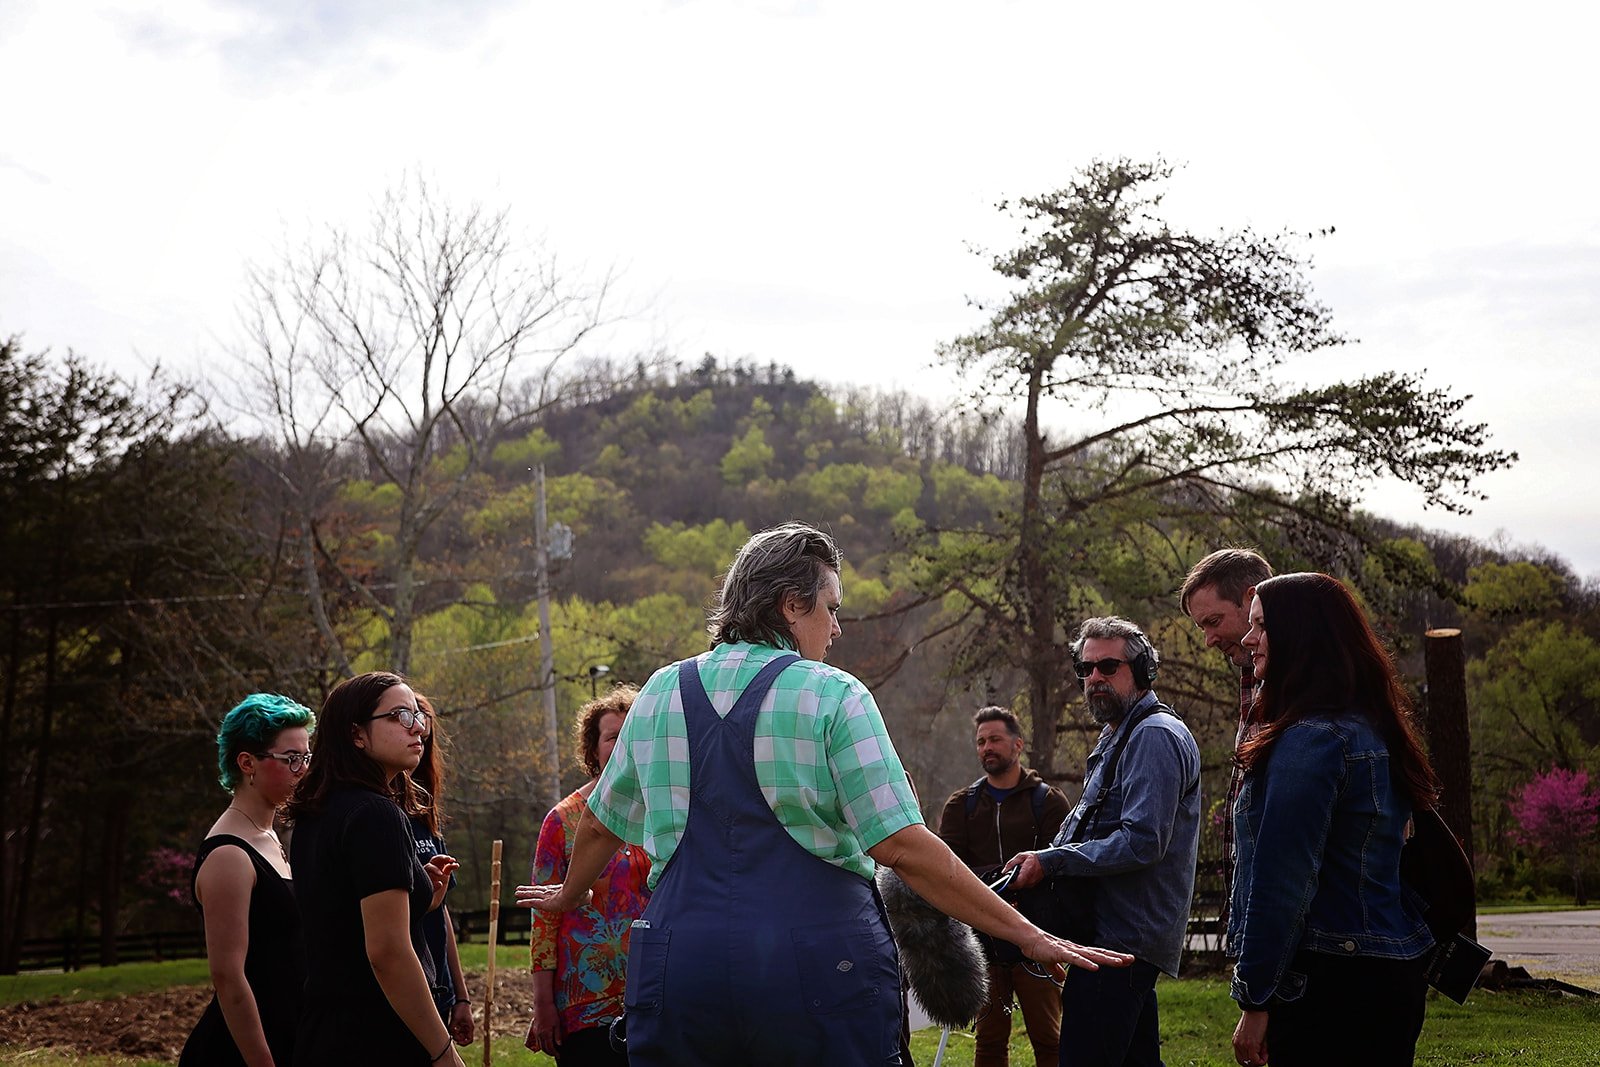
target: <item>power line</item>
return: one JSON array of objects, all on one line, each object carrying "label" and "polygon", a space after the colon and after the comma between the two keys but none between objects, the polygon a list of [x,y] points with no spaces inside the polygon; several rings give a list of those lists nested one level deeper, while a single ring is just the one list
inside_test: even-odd
[{"label": "power line", "polygon": [[[56,602],[31,602],[0,604],[0,609],[13,612],[47,610],[66,610],[96,608],[153,606],[167,604],[243,601],[255,599],[260,595],[303,597],[309,595],[302,589],[280,588],[269,589],[263,594],[246,593],[226,594],[197,594],[156,597]],[[412,586],[420,586],[450,583],[467,584],[533,576],[537,574],[536,570],[520,569],[492,575],[474,575],[413,579]],[[397,587],[397,582],[362,583],[368,590],[391,590]]]}]

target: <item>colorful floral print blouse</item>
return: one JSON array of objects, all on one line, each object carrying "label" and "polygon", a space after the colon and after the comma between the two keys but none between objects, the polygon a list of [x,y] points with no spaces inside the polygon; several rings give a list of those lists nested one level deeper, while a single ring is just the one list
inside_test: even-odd
[{"label": "colorful floral print blouse", "polygon": [[[614,856],[595,885],[591,902],[563,914],[534,911],[531,942],[531,970],[554,970],[554,1000],[565,1033],[596,1027],[622,1015],[630,923],[642,914],[650,895],[646,885],[651,864],[641,847],[627,844]],[[533,859],[532,884],[557,884],[565,878],[585,801],[577,791],[563,799],[544,819]]]}]

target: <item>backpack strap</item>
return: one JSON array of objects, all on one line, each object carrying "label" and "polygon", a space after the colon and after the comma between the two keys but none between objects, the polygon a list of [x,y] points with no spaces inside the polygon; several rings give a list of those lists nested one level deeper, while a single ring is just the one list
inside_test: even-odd
[{"label": "backpack strap", "polygon": [[1041,780],[1035,785],[1031,795],[1032,810],[1036,833],[1039,826],[1043,808],[1049,794],[1049,784]]},{"label": "backpack strap", "polygon": [[[1039,848],[1039,830],[1043,808],[1048,799],[1050,787],[1047,782],[1039,781],[1030,792],[1031,806],[1034,828],[1034,847]],[[966,789],[965,806],[966,817],[970,819],[975,813],[981,791],[985,786],[987,779],[983,777],[976,780]]]},{"label": "backpack strap", "polygon": [[971,784],[966,790],[965,809],[966,816],[970,818],[974,815],[981,791],[987,781],[986,777],[980,777]]}]

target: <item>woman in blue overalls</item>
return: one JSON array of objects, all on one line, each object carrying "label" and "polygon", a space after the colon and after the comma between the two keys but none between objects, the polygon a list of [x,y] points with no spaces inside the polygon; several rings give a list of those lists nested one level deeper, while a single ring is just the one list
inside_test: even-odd
[{"label": "woman in blue overalls", "polygon": [[857,679],[822,663],[838,630],[841,557],[829,536],[809,526],[789,524],[759,533],[739,551],[710,620],[711,652],[659,670],[641,691],[581,823],[565,885],[517,888],[517,903],[557,911],[575,907],[623,840],[642,844],[652,859],[652,901],[631,932],[625,1011],[629,1059],[635,1065],[762,1063],[849,1065],[899,1063],[901,998],[897,958],[872,880],[875,862],[890,866],[931,904],[1048,962],[1125,965],[1131,958],[1062,941],[1038,930],[981,884],[927,828],[871,695]]}]

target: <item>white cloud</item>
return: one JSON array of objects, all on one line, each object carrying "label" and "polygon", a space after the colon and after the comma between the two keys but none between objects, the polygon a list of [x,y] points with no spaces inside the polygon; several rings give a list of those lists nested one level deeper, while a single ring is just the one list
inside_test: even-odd
[{"label": "white cloud", "polygon": [[791,363],[802,374],[947,391],[949,377],[926,369],[934,346],[973,321],[962,298],[995,285],[967,244],[1002,248],[1010,235],[993,202],[1060,186],[1091,157],[1160,154],[1184,163],[1166,204],[1181,225],[1338,230],[1314,246],[1318,284],[1342,328],[1362,339],[1350,366],[1428,368],[1431,380],[1478,394],[1470,411],[1525,457],[1513,475],[1491,477],[1482,518],[1570,555],[1584,572],[1600,572],[1600,548],[1576,530],[1598,526],[1581,502],[1549,515],[1529,493],[1568,500],[1600,438],[1592,428],[1595,276],[1600,239],[1591,109],[1599,80],[1589,54],[1597,17],[1584,8],[1542,0],[1495,17],[1456,5],[1072,4],[749,0],[500,2],[197,0],[24,1],[0,9],[0,95],[17,103],[0,114],[0,330],[131,367],[134,355],[197,361],[230,332],[244,261],[268,256],[286,231],[357,218],[406,169],[422,169],[457,195],[503,204],[571,264],[623,265],[633,294],[657,298],[643,325],[615,335],[623,346],[668,336],[686,360],[704,351]]}]

